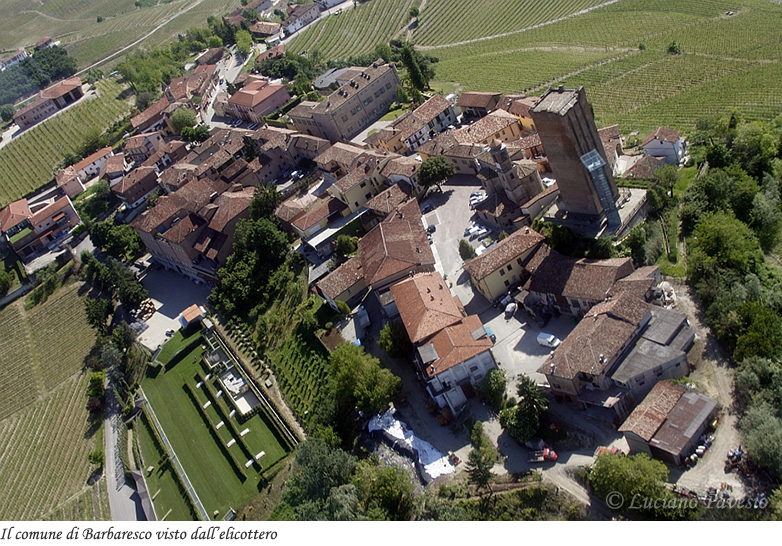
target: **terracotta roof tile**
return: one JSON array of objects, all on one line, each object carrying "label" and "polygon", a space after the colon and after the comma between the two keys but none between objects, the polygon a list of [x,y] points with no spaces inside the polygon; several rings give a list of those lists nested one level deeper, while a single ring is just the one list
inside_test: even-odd
[{"label": "terracotta roof tile", "polygon": [[32,217],[32,214],[26,199],[21,199],[11,203],[6,207],[0,211],[0,231],[7,231],[21,222]]},{"label": "terracotta roof tile", "polygon": [[408,197],[396,183],[394,185],[383,191],[368,201],[364,206],[368,209],[377,211],[384,214],[389,214],[401,204],[407,201]]},{"label": "terracotta roof tile", "polygon": [[73,166],[76,171],[82,170],[87,167],[91,164],[112,153],[112,147],[104,147],[83,159],[77,163]]},{"label": "terracotta roof tile", "polygon": [[533,276],[530,285],[530,290],[535,292],[596,301],[602,301],[616,281],[628,275],[633,271],[631,258],[618,258],[606,260],[592,260],[571,258],[552,252],[550,256],[539,266],[537,274]]},{"label": "terracotta roof tile", "polygon": [[680,131],[663,127],[659,127],[655,131],[647,136],[642,143],[642,147],[644,147],[652,141],[657,140],[673,143],[677,141],[681,136]]},{"label": "terracotta roof tile", "polygon": [[631,432],[649,442],[665,421],[686,390],[684,386],[671,383],[667,381],[663,381],[656,384],[643,400],[633,411],[619,428],[619,432]]},{"label": "terracotta roof tile", "polygon": [[305,231],[325,219],[332,214],[345,210],[348,206],[335,198],[331,197],[320,201],[313,207],[308,210],[305,214],[300,216],[293,221],[292,225],[303,231]]},{"label": "terracotta roof tile", "polygon": [[359,256],[353,256],[321,280],[317,282],[317,285],[324,294],[332,299],[336,298],[343,293],[349,288],[364,278],[361,260]]},{"label": "terracotta roof tile", "polygon": [[413,204],[418,211],[418,218],[413,214],[404,215],[400,219],[397,214],[390,215],[385,221],[373,229],[359,241],[359,250],[368,286],[375,284],[407,270],[422,266],[433,266],[435,261],[422,224],[420,220],[420,210],[417,203],[413,201]]},{"label": "terracotta roof tile", "polygon": [[480,319],[477,315],[470,315],[458,323],[443,329],[432,338],[432,343],[439,358],[425,367],[425,374],[430,378],[484,352],[488,351],[494,345],[487,336],[481,336],[477,340],[472,337],[472,332],[483,326]]},{"label": "terracotta roof tile", "polygon": [[432,273],[419,273],[410,278],[395,284],[391,288],[402,322],[406,329],[411,341],[415,344],[433,335],[445,327],[461,321],[462,317],[456,298],[452,295],[445,281],[438,272]]},{"label": "terracotta roof tile", "polygon": [[131,119],[131,124],[133,128],[137,128],[147,122],[154,117],[158,115],[170,105],[169,101],[164,95],[161,99]]},{"label": "terracotta roof tile", "polygon": [[501,97],[500,93],[484,92],[467,92],[460,95],[456,105],[460,107],[468,108],[469,107],[488,108]]},{"label": "terracotta roof tile", "polygon": [[501,267],[515,259],[544,241],[544,237],[531,229],[528,234],[525,228],[513,233],[479,256],[464,265],[464,269],[476,280],[481,280]]},{"label": "terracotta roof tile", "polygon": [[497,110],[478,120],[468,127],[463,127],[452,132],[455,139],[464,144],[481,142],[509,127],[520,122],[517,117],[502,110]]}]

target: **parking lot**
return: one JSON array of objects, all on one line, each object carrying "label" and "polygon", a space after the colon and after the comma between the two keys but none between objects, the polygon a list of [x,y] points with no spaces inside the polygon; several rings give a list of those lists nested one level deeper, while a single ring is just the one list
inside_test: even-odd
[{"label": "parking lot", "polygon": [[[476,177],[454,176],[443,188],[443,192],[433,192],[422,204],[422,210],[431,204],[434,210],[423,215],[425,226],[435,225],[436,229],[432,234],[434,252],[438,270],[448,282],[452,292],[459,298],[468,314],[478,314],[484,325],[489,326],[496,336],[496,340],[493,351],[500,368],[506,371],[509,395],[515,395],[516,381],[520,374],[527,375],[539,383],[545,383],[545,376],[536,372],[549,356],[552,349],[538,345],[537,336],[541,331],[552,334],[562,340],[575,328],[569,317],[553,317],[543,329],[519,307],[514,316],[507,319],[503,310],[494,308],[481,294],[473,290],[469,275],[463,269],[463,262],[458,251],[459,239],[467,238],[473,247],[481,246],[487,239],[464,237],[464,229],[475,222],[475,215],[469,204],[471,194],[481,188],[480,182]],[[495,230],[489,235],[495,240],[499,231]]]}]

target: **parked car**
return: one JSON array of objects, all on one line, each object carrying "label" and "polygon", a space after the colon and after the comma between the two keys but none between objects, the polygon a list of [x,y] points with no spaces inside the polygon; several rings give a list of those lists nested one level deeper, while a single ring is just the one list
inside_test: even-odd
[{"label": "parked car", "polygon": [[219,84],[223,84],[224,82],[224,78],[220,78],[219,83]]},{"label": "parked car", "polygon": [[481,191],[475,191],[470,194],[470,199],[483,196],[483,192]]},{"label": "parked car", "polygon": [[477,238],[481,238],[486,236],[491,232],[488,228],[480,226],[475,235]]},{"label": "parked car", "polygon": [[427,233],[434,233],[436,230],[436,226],[433,224],[432,224],[427,227]]},{"label": "parked car", "polygon": [[429,244],[433,244],[433,239],[431,235],[432,234],[427,233],[427,237]]},{"label": "parked car", "polygon": [[429,204],[428,204],[422,209],[422,213],[426,214],[427,213],[432,212],[434,209],[433,205]]},{"label": "parked car", "polygon": [[474,224],[471,224],[465,228],[464,233],[464,237],[468,237],[471,235]]},{"label": "parked car", "polygon": [[515,313],[518,307],[516,301],[512,301],[506,305],[505,310],[505,318],[508,319],[512,317]]},{"label": "parked car", "polygon": [[542,332],[537,335],[537,342],[542,346],[553,348],[557,347],[562,343],[557,337],[552,334]]},{"label": "parked car", "polygon": [[496,343],[496,336],[493,332],[490,327],[484,325],[484,329],[486,333],[490,340],[494,343]]}]

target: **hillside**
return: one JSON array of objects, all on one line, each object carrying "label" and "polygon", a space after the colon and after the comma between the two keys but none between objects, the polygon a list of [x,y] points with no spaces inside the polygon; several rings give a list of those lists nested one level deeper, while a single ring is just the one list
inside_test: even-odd
[{"label": "hillside", "polygon": [[[439,58],[436,81],[456,83],[462,90],[540,93],[551,84],[584,85],[600,125],[620,123],[624,132],[651,130],[662,124],[690,131],[698,118],[736,108],[747,120],[773,120],[782,113],[782,51],[777,32],[782,26],[782,4],[761,0],[697,0],[686,2],[667,0],[559,1],[528,0],[513,3],[513,9],[498,1],[479,2],[434,0],[424,2],[417,24],[408,25],[407,0],[377,0],[310,26],[289,44],[292,52],[317,52],[322,58],[338,58],[370,51],[376,44],[394,37],[413,41],[421,49]],[[398,24],[367,24],[385,9]]]}]

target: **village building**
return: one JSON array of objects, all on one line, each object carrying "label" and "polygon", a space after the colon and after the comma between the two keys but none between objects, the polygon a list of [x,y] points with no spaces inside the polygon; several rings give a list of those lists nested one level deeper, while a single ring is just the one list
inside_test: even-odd
[{"label": "village building", "polygon": [[14,113],[13,120],[23,130],[40,122],[59,110],[73,103],[83,96],[82,83],[79,77],[74,77],[62,81],[44,90],[40,91],[32,102]]},{"label": "village building", "polygon": [[368,136],[366,140],[367,145],[372,148],[381,148],[394,153],[410,153],[415,151],[418,147],[449,127],[456,123],[456,115],[450,102],[439,94],[436,94],[416,109],[401,116],[389,125]]},{"label": "village building", "polygon": [[659,127],[655,131],[648,135],[643,141],[641,146],[644,150],[645,155],[658,158],[662,158],[663,163],[678,165],[683,163],[686,153],[686,142],[682,137],[679,131],[663,127]]},{"label": "village building", "polygon": [[66,236],[72,228],[79,224],[81,220],[68,195],[57,193],[53,195],[48,194],[35,196],[29,199],[24,198],[11,203],[5,208],[0,211],[0,232],[9,245],[23,261],[28,259],[56,244]]},{"label": "village building", "polygon": [[479,256],[465,263],[464,270],[469,273],[477,290],[490,301],[508,292],[512,288],[524,283],[530,276],[529,270],[525,268],[531,258],[544,244],[544,237],[538,233],[528,228],[518,230],[485,251]]},{"label": "village building", "polygon": [[455,106],[458,114],[463,114],[469,117],[477,118],[485,116],[497,109],[501,97],[501,93],[481,92],[465,92],[460,95]]},{"label": "village building", "polygon": [[396,89],[401,83],[394,66],[379,60],[368,67],[354,67],[344,74],[351,78],[321,102],[303,101],[289,112],[291,128],[303,134],[307,134],[327,139],[334,143],[340,141],[349,141],[385,114],[390,106],[396,99]]},{"label": "village building", "polygon": [[62,190],[68,197],[72,198],[85,191],[85,187],[79,177],[74,167],[72,166],[68,166],[57,174],[55,178],[56,186]]},{"label": "village building", "polygon": [[230,97],[227,102],[226,114],[231,117],[253,122],[260,122],[262,117],[275,112],[290,101],[290,97],[284,85],[270,83],[268,79],[259,76],[251,75],[246,80],[244,86]]},{"label": "village building", "polygon": [[310,23],[320,17],[320,9],[317,3],[310,3],[306,4],[300,4],[288,6],[288,16],[282,23],[282,29],[287,37],[294,33],[303,28]]},{"label": "village building", "polygon": [[644,453],[674,466],[682,466],[686,458],[692,454],[700,443],[700,438],[710,426],[719,407],[716,401],[682,385],[661,381],[655,386],[618,429],[623,433],[632,453]]}]

